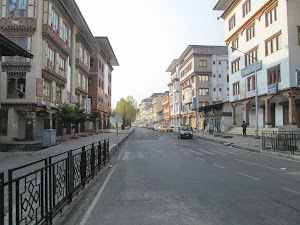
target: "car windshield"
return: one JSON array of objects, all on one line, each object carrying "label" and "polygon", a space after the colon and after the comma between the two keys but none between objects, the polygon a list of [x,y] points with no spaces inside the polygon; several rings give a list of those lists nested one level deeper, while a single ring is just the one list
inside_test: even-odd
[{"label": "car windshield", "polygon": [[190,127],[181,127],[180,131],[181,130],[182,131],[191,131]]}]

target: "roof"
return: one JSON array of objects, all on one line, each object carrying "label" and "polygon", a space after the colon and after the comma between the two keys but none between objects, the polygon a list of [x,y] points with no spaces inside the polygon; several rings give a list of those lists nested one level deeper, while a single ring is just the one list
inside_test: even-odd
[{"label": "roof", "polygon": [[177,59],[173,59],[173,60],[167,69],[166,72],[173,72],[174,68],[175,70]]},{"label": "roof", "polygon": [[29,53],[24,49],[14,43],[2,35],[0,33],[0,55],[3,56],[16,56],[16,55],[28,58],[33,58],[33,55]]},{"label": "roof", "polygon": [[217,10],[224,11],[230,4],[233,0],[219,0],[218,2],[213,9],[213,10]]},{"label": "roof", "polygon": [[99,45],[103,50],[107,58],[112,66],[119,66],[118,60],[117,59],[115,55],[111,45],[108,38],[106,37],[95,37],[96,40]]}]

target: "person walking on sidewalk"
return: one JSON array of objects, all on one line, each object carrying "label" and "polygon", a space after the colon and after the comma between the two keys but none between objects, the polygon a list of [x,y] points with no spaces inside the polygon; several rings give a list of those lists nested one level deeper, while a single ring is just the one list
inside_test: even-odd
[{"label": "person walking on sidewalk", "polygon": [[243,131],[243,137],[247,136],[246,131],[247,124],[246,124],[244,120],[242,125]]}]

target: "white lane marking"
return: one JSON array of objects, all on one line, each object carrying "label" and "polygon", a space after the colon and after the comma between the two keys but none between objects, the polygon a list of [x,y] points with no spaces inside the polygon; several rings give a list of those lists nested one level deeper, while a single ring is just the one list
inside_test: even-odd
[{"label": "white lane marking", "polygon": [[295,191],[284,187],[281,187],[281,189],[283,189],[292,193],[300,195],[300,192]]},{"label": "white lane marking", "polygon": [[252,179],[259,181],[260,179],[250,176],[249,175],[238,172],[235,172],[238,174]]},{"label": "white lane marking", "polygon": [[206,160],[199,157],[195,157],[203,161],[207,161]]},{"label": "white lane marking", "polygon": [[138,152],[138,158],[140,159],[144,158],[144,157],[143,153]]},{"label": "white lane marking", "polygon": [[209,151],[211,151],[215,153],[223,155],[227,155],[228,154],[218,151],[220,150],[215,150],[209,149]]},{"label": "white lane marking", "polygon": [[122,160],[126,160],[129,159],[129,152],[125,152]]},{"label": "white lane marking", "polygon": [[200,151],[210,155],[216,155],[214,153],[210,152],[200,149],[197,149]]},{"label": "white lane marking", "polygon": [[212,164],[216,166],[224,169],[226,167],[221,166],[217,164]]},{"label": "white lane marking", "polygon": [[282,171],[282,170],[270,167],[258,164],[245,161],[244,160],[234,159],[234,160],[246,163],[248,164],[257,166],[265,168],[274,170],[278,171]]},{"label": "white lane marking", "polygon": [[203,154],[197,151],[189,149],[186,149],[186,150],[191,152],[195,154],[202,155],[203,155]]},{"label": "white lane marking", "polygon": [[179,151],[187,155],[192,155],[184,151],[180,150]]},{"label": "white lane marking", "polygon": [[218,149],[218,151],[220,151],[230,154],[237,155],[241,155],[235,152],[233,152],[229,150]]},{"label": "white lane marking", "polygon": [[94,209],[95,206],[102,194],[105,187],[106,187],[107,183],[110,178],[110,177],[114,171],[117,165],[117,163],[110,172],[96,196],[92,203],[85,214],[80,224],[81,225],[85,225],[91,214],[93,209]]}]

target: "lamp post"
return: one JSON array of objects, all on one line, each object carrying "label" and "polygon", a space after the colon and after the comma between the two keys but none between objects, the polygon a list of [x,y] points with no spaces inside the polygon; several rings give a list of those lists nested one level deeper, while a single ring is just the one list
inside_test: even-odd
[{"label": "lamp post", "polygon": [[[256,118],[256,122],[255,135],[255,139],[260,139],[259,135],[258,134],[258,98],[257,81],[257,70],[258,70],[256,66],[255,68],[255,104]],[[245,55],[247,55],[255,59],[256,62],[257,60],[257,58],[246,53],[239,50],[232,46],[231,49],[236,50],[244,54]]]}]

